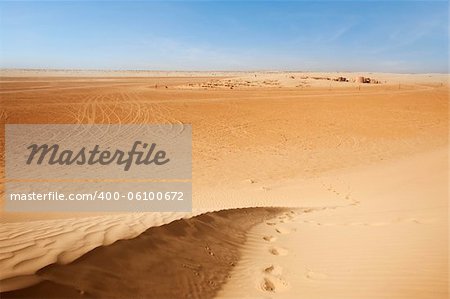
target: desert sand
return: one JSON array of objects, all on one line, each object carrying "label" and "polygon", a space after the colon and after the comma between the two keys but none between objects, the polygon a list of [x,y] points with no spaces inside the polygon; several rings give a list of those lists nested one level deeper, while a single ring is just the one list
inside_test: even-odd
[{"label": "desert sand", "polygon": [[[127,297],[134,292],[145,297],[153,296],[141,290],[149,287],[159,296],[193,298],[448,298],[448,75],[419,74],[267,72],[122,72],[2,70],[0,82],[1,119],[3,123],[156,123],[193,124],[193,213],[90,214],[60,213],[1,213],[0,246],[1,289],[6,297],[48,296],[50,290],[57,288],[65,297],[106,297],[105,289],[114,284],[122,285],[123,293],[116,292],[117,297]],[[122,252],[142,249],[147,239],[164,241],[151,250],[152,258],[141,257],[142,267],[149,266],[156,277],[161,269],[172,272],[186,264],[191,272],[157,280],[159,286],[149,284],[148,277],[139,279],[129,270],[121,276],[110,274],[116,270],[96,271],[104,262],[103,255],[123,266]],[[179,252],[177,242],[165,242],[176,236],[184,244],[192,243],[202,250],[187,263],[191,251]],[[209,245],[211,236],[219,236],[229,255]],[[375,79],[380,84],[363,84],[352,81],[359,76]],[[254,208],[246,211],[229,211],[230,219],[222,219],[220,210]],[[168,282],[179,285],[178,293],[168,293]],[[255,207],[281,207],[281,210],[256,209]],[[349,82],[333,81],[339,77],[349,78]],[[2,127],[0,146],[4,147],[4,132]],[[231,219],[241,227],[230,226]],[[177,259],[172,260],[170,254],[176,253]]]}]

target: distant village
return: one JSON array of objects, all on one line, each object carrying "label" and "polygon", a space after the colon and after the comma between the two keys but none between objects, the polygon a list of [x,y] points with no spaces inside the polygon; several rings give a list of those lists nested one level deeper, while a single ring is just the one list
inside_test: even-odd
[{"label": "distant village", "polygon": [[317,80],[330,80],[340,82],[350,82],[361,83],[376,84],[380,84],[382,83],[378,80],[371,78],[367,77],[359,76],[355,78],[351,79],[344,77],[328,78],[330,77],[310,77],[304,76],[306,77],[301,77],[301,79],[307,79],[309,78]]}]

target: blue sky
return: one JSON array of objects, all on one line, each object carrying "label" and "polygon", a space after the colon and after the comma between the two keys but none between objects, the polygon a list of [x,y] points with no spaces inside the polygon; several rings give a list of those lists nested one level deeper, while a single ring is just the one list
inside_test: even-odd
[{"label": "blue sky", "polygon": [[191,70],[286,70],[424,72],[448,72],[448,1],[274,1],[225,1],[182,1],[158,2],[154,1],[74,2],[4,2],[0,3],[0,66],[5,68],[59,68],[114,69]]}]

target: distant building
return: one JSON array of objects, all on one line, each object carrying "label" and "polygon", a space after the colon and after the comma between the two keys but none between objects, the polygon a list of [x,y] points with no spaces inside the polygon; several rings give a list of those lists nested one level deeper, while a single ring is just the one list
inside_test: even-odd
[{"label": "distant building", "polygon": [[344,77],[338,77],[334,79],[334,81],[343,82],[348,82],[348,79]]}]

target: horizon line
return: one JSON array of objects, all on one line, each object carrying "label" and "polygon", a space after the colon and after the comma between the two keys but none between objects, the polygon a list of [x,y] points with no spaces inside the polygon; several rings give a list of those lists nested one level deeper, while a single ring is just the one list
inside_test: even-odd
[{"label": "horizon line", "polygon": [[450,75],[450,72],[399,72],[379,71],[375,71],[365,70],[367,71],[341,70],[333,70],[335,71],[327,70],[328,71],[322,70],[298,70],[266,69],[240,70],[216,70],[212,69],[202,70],[196,70],[178,69],[180,70],[172,69],[168,70],[158,69],[109,69],[99,68],[95,69],[73,68],[6,68],[0,67],[0,71],[66,71],[89,72],[101,71],[104,72],[194,72],[198,73],[207,72],[213,72],[230,73],[234,72],[245,73],[249,73],[256,72],[254,73],[267,72],[280,73],[284,72],[307,73],[315,73],[313,72],[322,73],[374,73],[397,74],[435,74]]}]

